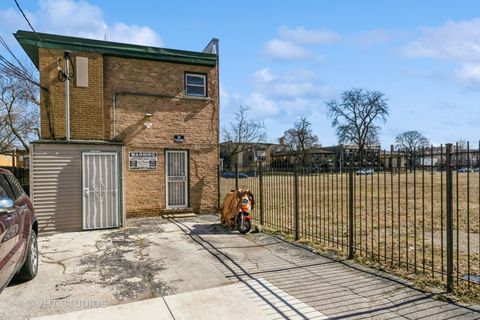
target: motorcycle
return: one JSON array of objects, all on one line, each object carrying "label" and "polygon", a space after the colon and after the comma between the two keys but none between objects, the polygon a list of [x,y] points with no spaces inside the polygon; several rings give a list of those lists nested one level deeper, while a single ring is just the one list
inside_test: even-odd
[{"label": "motorcycle", "polygon": [[251,223],[252,217],[250,211],[250,202],[248,198],[244,197],[241,201],[240,209],[236,219],[236,227],[238,231],[242,234],[245,234],[249,232],[251,228]]}]

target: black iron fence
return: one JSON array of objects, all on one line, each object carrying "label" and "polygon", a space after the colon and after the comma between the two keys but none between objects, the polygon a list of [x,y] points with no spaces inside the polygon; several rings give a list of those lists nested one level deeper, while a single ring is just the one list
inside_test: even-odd
[{"label": "black iron fence", "polygon": [[450,292],[454,288],[480,292],[480,144],[473,148],[468,143],[418,149],[404,152],[391,150],[379,153],[377,161],[353,161],[337,162],[328,167],[312,165],[306,168],[292,165],[261,166],[244,168],[236,166],[232,171],[220,172],[220,199],[231,189],[250,188],[257,199],[253,217],[263,226],[291,235],[296,239],[310,240],[344,253],[350,258],[357,257],[367,258],[383,266],[413,275],[419,275],[444,282]]}]

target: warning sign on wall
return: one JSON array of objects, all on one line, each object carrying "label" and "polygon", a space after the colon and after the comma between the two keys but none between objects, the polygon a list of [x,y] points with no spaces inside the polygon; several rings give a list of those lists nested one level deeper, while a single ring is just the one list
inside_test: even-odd
[{"label": "warning sign on wall", "polygon": [[156,170],[157,168],[157,152],[129,152],[129,169],[132,170]]}]

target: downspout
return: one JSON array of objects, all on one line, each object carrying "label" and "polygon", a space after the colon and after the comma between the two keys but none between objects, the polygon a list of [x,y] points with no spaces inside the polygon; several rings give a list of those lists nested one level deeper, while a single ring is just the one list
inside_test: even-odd
[{"label": "downspout", "polygon": [[[218,155],[217,160],[218,158],[218,169],[220,165],[220,89],[219,84],[220,86],[219,77],[219,41],[220,40],[216,39],[216,61],[217,83],[217,112],[218,116],[217,125],[217,139]],[[221,203],[220,194],[220,172],[217,172],[217,209],[220,214],[220,201]]]},{"label": "downspout", "polygon": [[[217,107],[218,117],[217,136],[217,140],[218,146],[220,143],[220,89],[219,84],[220,86],[219,75],[219,41],[217,38],[216,43],[216,58],[217,66],[216,64],[217,70]],[[220,157],[220,146],[219,148],[219,159]]]},{"label": "downspout", "polygon": [[113,119],[112,127],[113,135],[112,140],[115,140],[116,134],[116,129],[115,125],[116,121],[115,114],[116,116],[115,110],[116,112],[116,94],[118,93],[114,93],[112,99],[113,110],[112,121]]},{"label": "downspout", "polygon": [[66,99],[65,97],[66,115],[66,140],[69,141],[70,139],[70,85],[69,64],[69,59],[67,55],[67,52],[65,52],[65,57],[64,55],[65,63],[65,70],[66,76],[65,87],[65,91]]}]

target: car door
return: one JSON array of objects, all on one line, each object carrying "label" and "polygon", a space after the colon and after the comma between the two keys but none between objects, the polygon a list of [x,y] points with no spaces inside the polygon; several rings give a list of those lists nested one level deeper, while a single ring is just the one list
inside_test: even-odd
[{"label": "car door", "polygon": [[26,250],[30,233],[31,227],[31,223],[30,219],[32,215],[31,213],[31,209],[28,205],[29,201],[27,196],[17,179],[11,174],[5,176],[6,177],[14,194],[15,200],[14,202],[16,211],[16,216],[15,223],[19,226],[15,228],[18,231],[15,237],[16,248],[15,249],[15,261],[19,261],[23,260],[24,253]]},{"label": "car door", "polygon": [[[10,279],[14,272],[17,264],[16,246],[18,241],[19,228],[18,221],[18,210],[14,207],[1,213],[0,214],[0,288]],[[15,200],[15,195],[5,175],[0,174],[0,196]]]}]

